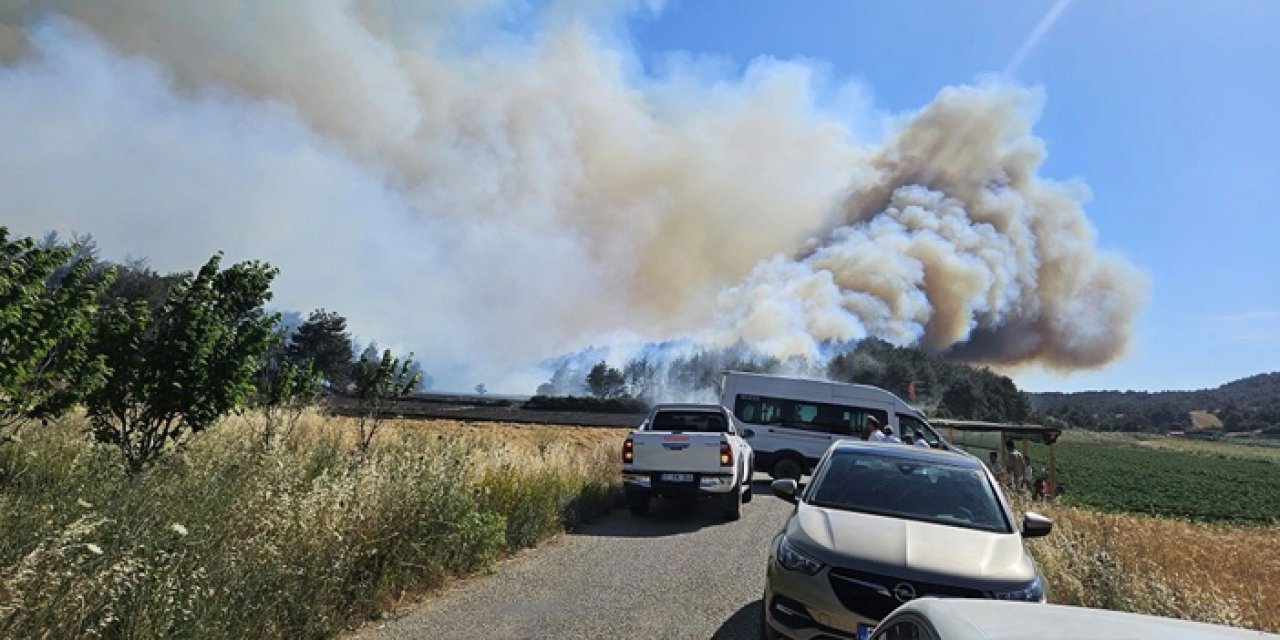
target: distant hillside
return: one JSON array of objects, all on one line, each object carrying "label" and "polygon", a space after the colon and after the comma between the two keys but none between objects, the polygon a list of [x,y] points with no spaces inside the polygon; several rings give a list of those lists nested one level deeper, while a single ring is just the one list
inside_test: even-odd
[{"label": "distant hillside", "polygon": [[1071,425],[1089,429],[1158,432],[1195,429],[1214,429],[1216,420],[1226,432],[1260,431],[1280,436],[1280,372],[1256,375],[1230,382],[1213,389],[1163,392],[1103,391],[1072,393],[1030,393],[1032,408],[1043,420],[1059,419]]}]

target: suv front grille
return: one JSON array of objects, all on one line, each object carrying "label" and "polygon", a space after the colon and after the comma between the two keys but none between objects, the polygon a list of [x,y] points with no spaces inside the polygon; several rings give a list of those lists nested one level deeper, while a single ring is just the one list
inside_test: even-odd
[{"label": "suv front grille", "polygon": [[833,590],[843,606],[853,612],[873,620],[881,620],[905,601],[894,596],[895,591],[905,585],[913,589],[916,597],[930,596],[964,598],[984,598],[988,596],[982,590],[909,580],[843,568],[831,568],[829,578]]}]

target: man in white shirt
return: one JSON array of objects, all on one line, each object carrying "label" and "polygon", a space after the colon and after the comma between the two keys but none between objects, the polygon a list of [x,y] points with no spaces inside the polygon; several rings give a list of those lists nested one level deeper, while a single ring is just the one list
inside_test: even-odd
[{"label": "man in white shirt", "polygon": [[925,448],[931,448],[930,443],[925,439],[924,434],[919,430],[914,431],[914,446]]},{"label": "man in white shirt", "polygon": [[873,416],[867,416],[865,420],[864,427],[862,434],[862,439],[873,442],[884,442],[886,439],[881,429],[878,419]]}]

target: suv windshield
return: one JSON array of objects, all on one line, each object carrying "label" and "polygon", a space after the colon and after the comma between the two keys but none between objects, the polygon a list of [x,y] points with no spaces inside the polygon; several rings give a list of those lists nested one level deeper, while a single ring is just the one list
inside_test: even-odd
[{"label": "suv windshield", "polygon": [[980,469],[878,453],[851,452],[835,452],[816,476],[806,496],[807,501],[816,506],[890,516],[987,531],[1010,532],[1011,528],[984,472]]},{"label": "suv windshield", "polygon": [[655,414],[650,430],[659,431],[681,431],[722,433],[728,430],[727,422],[721,413],[710,411],[661,411]]}]

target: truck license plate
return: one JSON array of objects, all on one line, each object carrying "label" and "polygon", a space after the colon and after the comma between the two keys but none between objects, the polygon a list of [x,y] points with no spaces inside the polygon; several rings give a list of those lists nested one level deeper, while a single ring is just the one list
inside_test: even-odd
[{"label": "truck license plate", "polygon": [[664,473],[660,475],[660,479],[665,482],[682,483],[693,482],[693,475],[685,473]]}]

